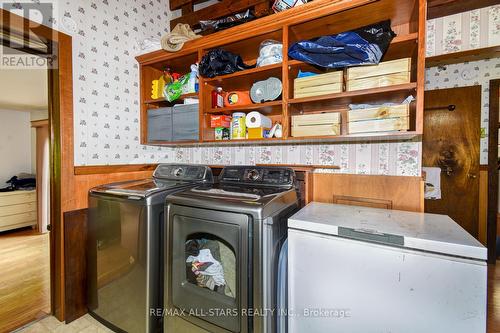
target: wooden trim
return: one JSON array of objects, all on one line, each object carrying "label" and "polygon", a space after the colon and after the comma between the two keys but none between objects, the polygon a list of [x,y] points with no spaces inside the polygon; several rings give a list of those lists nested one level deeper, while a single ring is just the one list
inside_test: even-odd
[{"label": "wooden trim", "polygon": [[500,46],[495,46],[491,47],[481,48],[476,49],[456,52],[429,57],[425,58],[425,65],[427,68],[431,67],[448,65],[480,60],[493,58],[500,57]]},{"label": "wooden trim", "polygon": [[119,165],[85,166],[74,166],[74,175],[82,175],[103,174],[118,173],[125,172],[148,171],[153,171],[158,164],[133,164],[129,165]]},{"label": "wooden trim", "polygon": [[490,6],[498,4],[498,0],[428,0],[428,18],[431,19],[447,16],[472,10]]},{"label": "wooden trim", "polygon": [[[46,26],[37,24],[0,8],[0,27],[7,35],[13,32],[20,34],[29,39],[31,35],[24,30],[29,26],[32,32],[48,41],[49,47],[57,56],[53,68],[48,70],[48,78],[49,96],[48,100],[49,118],[50,156],[50,175],[51,201],[50,205],[51,217],[50,251],[51,311],[60,321],[64,320],[64,246],[62,234],[63,230],[62,219],[62,211],[64,207],[64,200],[70,200],[73,191],[67,192],[61,190],[70,187],[70,181],[62,171],[65,165],[63,161],[65,159],[73,164],[73,123],[72,114],[73,110],[72,81],[72,40],[70,36],[52,29]],[[68,114],[70,121],[64,121]],[[67,154],[68,150],[72,153]],[[60,186],[64,183],[65,187]]]},{"label": "wooden trim", "polygon": [[33,128],[44,127],[48,127],[49,123],[48,119],[44,119],[46,120],[41,120],[31,121],[31,127]]},{"label": "wooden trim", "polygon": [[296,171],[311,171],[317,169],[322,169],[339,170],[340,168],[339,166],[325,165],[316,165],[296,164],[256,164],[256,166],[273,167],[288,167],[292,168]]},{"label": "wooden trim", "polygon": [[[74,166],[74,175],[88,175],[103,174],[120,173],[127,172],[148,171],[152,171],[156,168],[158,164],[132,164],[128,165],[114,165],[92,166]],[[303,165],[271,164],[257,164],[257,166],[280,167],[290,167],[297,171],[311,171],[317,169],[327,169],[336,170],[341,168],[337,166],[325,165]],[[212,165],[211,168],[223,168],[223,165]]]},{"label": "wooden trim", "polygon": [[87,313],[87,253],[88,209],[82,209],[64,213],[64,222],[65,230],[64,234],[65,254],[65,287],[66,291],[65,304],[65,320],[66,324],[82,316]]},{"label": "wooden trim", "polygon": [[487,239],[488,257],[488,262],[492,264],[496,264],[496,248],[497,226],[498,204],[499,173],[498,170],[498,133],[499,129],[498,127],[500,95],[500,79],[490,80],[489,95],[489,118],[488,153],[488,205]]}]

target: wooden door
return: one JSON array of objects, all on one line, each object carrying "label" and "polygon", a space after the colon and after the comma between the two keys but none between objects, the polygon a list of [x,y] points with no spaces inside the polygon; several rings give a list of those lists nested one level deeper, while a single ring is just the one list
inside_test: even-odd
[{"label": "wooden door", "polygon": [[[441,167],[441,200],[425,200],[425,212],[448,215],[475,237],[478,238],[479,200],[479,168],[480,134],[481,90],[479,86],[428,91],[425,94],[425,102],[423,148],[423,166]],[[448,110],[449,105],[455,105],[453,112]]]}]

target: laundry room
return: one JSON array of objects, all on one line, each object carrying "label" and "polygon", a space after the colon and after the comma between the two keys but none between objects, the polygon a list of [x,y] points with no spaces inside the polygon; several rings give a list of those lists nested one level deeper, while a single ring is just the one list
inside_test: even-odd
[{"label": "laundry room", "polygon": [[[24,1],[0,0],[0,121],[0,190],[0,332],[255,333],[500,332],[500,244],[499,211],[500,5],[497,0],[160,0]],[[28,109],[40,95],[45,104],[36,110]],[[26,205],[34,207],[29,220],[21,210]],[[29,204],[16,199],[30,192]]]}]

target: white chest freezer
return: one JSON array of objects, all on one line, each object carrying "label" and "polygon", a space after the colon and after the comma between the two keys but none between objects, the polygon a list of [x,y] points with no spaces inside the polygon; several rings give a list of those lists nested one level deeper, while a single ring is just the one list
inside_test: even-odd
[{"label": "white chest freezer", "polygon": [[288,224],[288,333],[445,333],[486,333],[486,309],[487,283],[486,248],[447,216],[322,203],[311,203],[290,218]]}]

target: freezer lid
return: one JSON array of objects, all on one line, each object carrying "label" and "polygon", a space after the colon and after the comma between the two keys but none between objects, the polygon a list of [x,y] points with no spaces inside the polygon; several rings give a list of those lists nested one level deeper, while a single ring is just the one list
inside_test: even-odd
[{"label": "freezer lid", "polygon": [[487,249],[465,230],[448,216],[435,214],[412,212],[374,208],[312,202],[291,217],[287,223],[290,228],[381,243],[449,255],[483,260],[487,260]]}]

